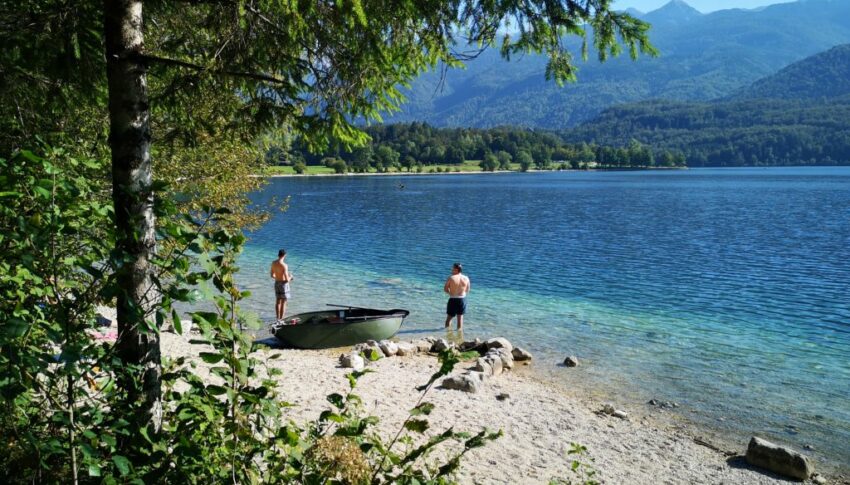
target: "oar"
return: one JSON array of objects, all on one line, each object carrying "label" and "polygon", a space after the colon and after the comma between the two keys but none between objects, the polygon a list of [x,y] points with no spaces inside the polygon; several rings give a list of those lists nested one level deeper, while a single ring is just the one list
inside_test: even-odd
[{"label": "oar", "polygon": [[353,309],[372,310],[374,309],[361,307],[343,305],[331,304],[326,304],[326,306],[341,308]]}]

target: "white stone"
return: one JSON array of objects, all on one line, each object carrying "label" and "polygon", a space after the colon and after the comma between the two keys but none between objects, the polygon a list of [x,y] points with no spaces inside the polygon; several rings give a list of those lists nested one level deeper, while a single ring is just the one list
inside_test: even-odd
[{"label": "white stone", "polygon": [[347,354],[342,354],[339,359],[340,365],[345,368],[352,368],[355,370],[362,370],[365,366],[365,360],[359,355],[352,353]]},{"label": "white stone", "polygon": [[500,337],[490,339],[485,342],[487,349],[500,348],[505,348],[510,353],[513,349],[512,345],[506,338]]},{"label": "white stone", "polygon": [[386,340],[384,340],[379,343],[379,346],[383,353],[388,357],[395,356],[398,352],[398,346],[393,342]]}]

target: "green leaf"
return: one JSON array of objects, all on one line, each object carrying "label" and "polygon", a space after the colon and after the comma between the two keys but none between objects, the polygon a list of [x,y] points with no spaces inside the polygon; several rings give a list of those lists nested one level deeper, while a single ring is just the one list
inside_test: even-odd
[{"label": "green leaf", "polygon": [[218,363],[224,359],[224,355],[219,353],[209,352],[200,352],[199,355],[204,362],[212,364]]},{"label": "green leaf", "polygon": [[121,476],[126,476],[130,471],[131,464],[129,460],[125,457],[121,455],[113,455],[112,460],[120,472]]},{"label": "green leaf", "polygon": [[345,400],[343,396],[337,393],[332,394],[327,396],[327,400],[336,407],[342,409],[345,404]]},{"label": "green leaf", "polygon": [[100,477],[101,475],[101,469],[98,465],[94,464],[90,464],[88,467],[88,472],[89,476],[94,477]]},{"label": "green leaf", "polygon": [[427,420],[411,419],[404,424],[405,429],[415,432],[419,433],[423,433],[429,428],[429,424]]},{"label": "green leaf", "polygon": [[434,408],[433,404],[428,402],[424,402],[409,411],[411,416],[425,415],[429,415]]}]

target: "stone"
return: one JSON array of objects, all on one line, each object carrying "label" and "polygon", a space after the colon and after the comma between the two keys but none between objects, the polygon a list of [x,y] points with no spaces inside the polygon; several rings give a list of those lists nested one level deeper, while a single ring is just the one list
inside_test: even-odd
[{"label": "stone", "polygon": [[758,437],[751,437],[746,454],[746,460],[749,464],[769,470],[781,475],[802,480],[808,479],[814,472],[814,468],[807,457],[789,448],[778,445]]},{"label": "stone", "polygon": [[502,362],[502,369],[509,369],[513,368],[514,363],[511,351],[509,351],[504,348],[493,348],[487,352],[486,356],[494,356],[495,358],[499,358]]},{"label": "stone", "polygon": [[365,360],[359,355],[352,353],[347,354],[342,354],[339,359],[340,365],[345,368],[351,368],[355,370],[362,370],[365,366]]},{"label": "stone", "polygon": [[577,367],[579,364],[577,357],[573,356],[568,356],[564,361],[564,365],[568,367]]},{"label": "stone", "polygon": [[515,361],[520,362],[532,360],[533,357],[531,353],[526,350],[519,347],[514,347],[511,352],[512,357]]},{"label": "stone", "polygon": [[817,473],[815,473],[811,478],[812,482],[819,485],[822,485],[827,483],[827,479],[823,476]]},{"label": "stone", "polygon": [[441,352],[449,349],[454,347],[454,344],[449,342],[442,338],[435,341],[430,349],[431,352]]},{"label": "stone", "polygon": [[479,337],[472,341],[465,341],[460,344],[458,348],[462,352],[474,350],[478,351],[481,346],[482,348],[482,342]]},{"label": "stone", "polygon": [[500,375],[503,371],[502,361],[499,356],[492,355],[488,355],[484,357],[484,361],[491,367],[491,375],[496,376]]},{"label": "stone", "polygon": [[401,342],[397,344],[397,354],[395,355],[402,356],[406,356],[415,354],[417,352],[417,348],[413,344]]},{"label": "stone", "polygon": [[414,345],[418,352],[428,352],[430,351],[432,346],[433,346],[433,342],[426,340],[423,339],[415,342]]},{"label": "stone", "polygon": [[493,376],[493,369],[491,365],[488,361],[483,358],[478,358],[475,365],[471,369],[475,371],[484,373]]},{"label": "stone", "polygon": [[495,396],[498,401],[503,401],[509,399],[510,397],[511,396],[507,393],[501,393]]},{"label": "stone", "polygon": [[442,387],[446,389],[458,390],[471,393],[477,393],[484,379],[468,374],[460,374],[462,375],[453,376],[445,378],[442,382]]},{"label": "stone", "polygon": [[380,348],[386,356],[390,357],[396,355],[398,352],[398,346],[393,342],[386,340],[384,340],[379,343]]},{"label": "stone", "polygon": [[615,410],[613,411],[615,412],[611,413],[611,416],[621,419],[628,420],[628,415],[629,414],[624,411],[620,410]]},{"label": "stone", "polygon": [[111,326],[113,320],[105,316],[100,313],[97,313],[95,317],[96,322],[97,326],[103,327],[107,327]]},{"label": "stone", "polygon": [[604,404],[602,409],[601,412],[608,415],[613,415],[616,410],[611,404]]},{"label": "stone", "polygon": [[487,349],[499,348],[503,348],[510,352],[514,349],[512,345],[506,338],[500,337],[496,337],[498,338],[493,338],[486,341],[485,345]]},{"label": "stone", "polygon": [[648,404],[652,406],[658,406],[659,404],[659,402],[655,399],[650,399],[652,400],[648,401]]}]

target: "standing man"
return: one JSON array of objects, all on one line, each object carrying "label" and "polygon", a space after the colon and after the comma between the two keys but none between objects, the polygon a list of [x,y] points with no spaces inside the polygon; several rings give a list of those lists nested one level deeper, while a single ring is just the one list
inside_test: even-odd
[{"label": "standing man", "polygon": [[457,317],[457,329],[462,331],[463,322],[463,318],[466,308],[466,296],[469,292],[471,288],[470,278],[462,274],[462,265],[459,263],[454,263],[452,269],[452,274],[447,280],[444,286],[444,292],[448,293],[450,297],[447,304],[445,327],[450,328],[452,318]]},{"label": "standing man", "polygon": [[278,253],[278,258],[271,265],[270,275],[275,281],[274,285],[276,298],[276,319],[278,323],[283,320],[286,310],[287,302],[290,298],[290,283],[293,278],[292,274],[289,272],[288,265],[285,263],[286,253],[285,249],[280,249]]}]

